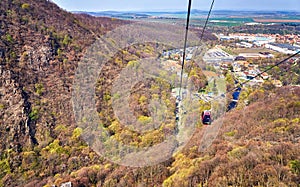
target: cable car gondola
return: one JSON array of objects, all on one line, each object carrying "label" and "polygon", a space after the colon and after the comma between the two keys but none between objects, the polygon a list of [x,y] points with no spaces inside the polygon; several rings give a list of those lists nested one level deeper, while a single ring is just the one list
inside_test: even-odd
[{"label": "cable car gondola", "polygon": [[211,111],[209,110],[204,110],[202,113],[201,117],[202,119],[202,123],[205,125],[211,125],[212,120],[211,117]]}]

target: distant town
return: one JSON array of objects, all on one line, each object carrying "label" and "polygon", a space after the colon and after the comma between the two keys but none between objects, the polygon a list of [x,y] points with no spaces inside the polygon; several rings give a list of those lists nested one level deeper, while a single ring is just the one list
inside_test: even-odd
[{"label": "distant town", "polygon": [[[300,35],[260,34],[255,34],[235,33],[227,35],[220,33],[213,33],[218,39],[220,44],[214,46],[205,53],[203,57],[204,64],[211,67],[218,77],[224,78],[223,73],[228,71],[232,74],[234,79],[241,82],[250,80],[246,83],[250,86],[259,85],[263,83],[267,80],[277,87],[281,87],[283,85],[281,81],[274,78],[266,72],[262,73],[263,71],[260,67],[258,61],[267,60],[275,63],[279,56],[285,56],[294,54],[300,50]],[[178,75],[180,75],[181,65],[183,54],[183,49],[175,49],[163,52],[163,64],[166,69],[174,72]],[[186,61],[192,60],[194,53],[198,46],[187,48],[186,55]],[[299,58],[292,58],[288,63],[298,63]],[[236,49],[235,52],[231,50]]]}]

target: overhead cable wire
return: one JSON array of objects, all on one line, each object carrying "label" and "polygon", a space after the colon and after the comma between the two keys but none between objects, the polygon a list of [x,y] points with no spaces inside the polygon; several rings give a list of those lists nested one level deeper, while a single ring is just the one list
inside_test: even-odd
[{"label": "overhead cable wire", "polygon": [[[297,55],[299,55],[300,51],[299,51],[294,54],[279,62],[273,65],[262,72],[258,74],[251,79],[248,80],[241,83],[238,83],[238,86],[237,86],[230,90],[225,93],[223,94],[225,94],[229,93],[233,91],[237,91],[240,92],[241,90],[242,89],[238,90],[238,89],[242,87],[242,86],[248,82],[249,82],[255,78],[260,77],[261,77],[262,74],[265,73],[270,70],[274,68],[275,67],[276,67],[290,59],[296,56]],[[236,107],[230,108],[229,109],[229,105],[226,111],[227,112],[228,112],[234,108]],[[297,64],[297,61],[300,59],[298,58],[293,62]],[[234,102],[238,103],[238,99],[237,101],[232,100],[231,104],[233,102]],[[288,70],[292,68],[293,67],[295,66],[293,64],[292,67],[291,65],[289,69],[288,67]],[[219,99],[217,98],[221,96],[219,96],[214,99]],[[235,81],[237,81],[236,78]],[[281,71],[282,73],[282,70]]]},{"label": "overhead cable wire", "polygon": [[[191,5],[192,1],[190,0],[189,0],[188,9],[186,25],[186,29],[184,45],[183,54],[182,66],[181,68],[180,85],[179,96],[181,97],[182,84],[183,78],[184,63],[185,63],[187,42],[188,36],[189,25],[190,19],[191,9]],[[215,0],[212,0],[212,1],[207,17],[203,28],[202,31],[200,38],[200,43],[202,42],[205,30],[206,30],[207,26],[212,10],[213,9]],[[190,68],[190,70],[189,73],[191,70]]]},{"label": "overhead cable wire", "polygon": [[215,0],[212,0],[212,1],[208,14],[203,28],[200,38],[200,43],[202,41],[204,34],[205,31],[209,20],[210,18],[211,12],[213,8]]},{"label": "overhead cable wire", "polygon": [[188,35],[189,26],[190,18],[191,10],[191,6],[192,0],[189,0],[188,5],[188,9],[186,23],[185,37],[184,41],[183,58],[181,68],[180,84],[179,93],[179,97],[181,98],[182,85],[183,77],[184,66],[185,60],[186,57],[185,57],[187,45]]},{"label": "overhead cable wire", "polygon": [[[213,9],[215,0],[212,0],[209,11],[208,12],[205,23],[202,30],[200,37],[200,45],[202,41],[203,40],[204,34],[208,24],[208,20],[209,21],[212,10]],[[190,67],[188,71],[188,76],[189,76],[194,63],[194,61],[192,61],[192,65]]]},{"label": "overhead cable wire", "polygon": [[239,87],[240,87],[254,79],[261,76],[263,74],[269,71],[275,67],[278,66],[283,63],[296,56],[300,54],[300,51],[297,52],[289,56],[283,60],[280,61],[268,68],[263,71],[255,76],[251,79],[245,81],[241,83],[239,83],[239,85],[232,89],[226,92],[226,93],[224,94],[229,93],[235,90]]}]

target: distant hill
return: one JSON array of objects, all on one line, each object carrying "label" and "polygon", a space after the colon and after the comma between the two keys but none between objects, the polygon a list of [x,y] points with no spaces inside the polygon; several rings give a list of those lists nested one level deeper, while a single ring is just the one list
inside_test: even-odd
[{"label": "distant hill", "polygon": [[[296,16],[300,16],[300,10],[299,12],[293,11],[260,11],[240,10],[242,11],[236,10],[213,10],[212,15],[213,17],[217,16],[232,17],[230,16],[251,17],[258,17],[262,16],[267,17],[283,17]],[[76,11],[72,13],[86,13],[95,16],[103,16],[116,17],[114,16],[121,17],[127,15],[131,15],[150,16],[155,16],[172,15],[176,17],[176,15],[186,15],[187,11],[104,11],[92,12]],[[206,16],[208,14],[208,10],[203,10],[193,9],[191,12],[192,17],[198,15]]]}]

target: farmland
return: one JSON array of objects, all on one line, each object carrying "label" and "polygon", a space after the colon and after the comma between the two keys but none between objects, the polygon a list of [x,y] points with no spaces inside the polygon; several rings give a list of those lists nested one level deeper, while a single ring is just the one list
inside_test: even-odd
[{"label": "farmland", "polygon": [[300,23],[300,20],[294,19],[254,19],[255,22],[262,23]]}]

